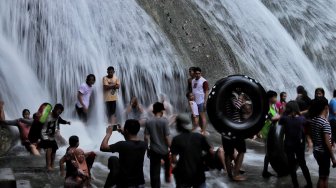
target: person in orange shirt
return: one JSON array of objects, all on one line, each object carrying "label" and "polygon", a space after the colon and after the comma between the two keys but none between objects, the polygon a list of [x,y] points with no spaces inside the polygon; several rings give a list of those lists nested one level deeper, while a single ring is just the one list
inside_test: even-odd
[{"label": "person in orange shirt", "polygon": [[116,102],[118,98],[118,90],[120,87],[120,82],[116,75],[114,75],[115,71],[114,72],[114,67],[111,66],[107,68],[107,76],[103,77],[104,100],[105,102],[106,108],[106,112],[107,118],[109,123],[116,123],[116,118],[115,114],[116,110]]}]

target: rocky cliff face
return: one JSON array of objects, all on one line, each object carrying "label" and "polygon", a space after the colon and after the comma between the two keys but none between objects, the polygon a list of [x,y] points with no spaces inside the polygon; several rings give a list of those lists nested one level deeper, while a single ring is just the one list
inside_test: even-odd
[{"label": "rocky cliff face", "polygon": [[230,74],[239,73],[240,69],[237,61],[233,54],[232,50],[223,37],[219,37],[214,34],[203,18],[194,6],[189,0],[173,0],[169,1],[165,0],[154,0],[150,1],[144,0],[138,0],[138,3],[146,10],[148,14],[152,16],[156,23],[160,26],[162,30],[169,38],[181,56],[186,66],[197,66],[201,67],[206,78],[209,79],[210,83],[214,83],[219,78],[226,76]]}]

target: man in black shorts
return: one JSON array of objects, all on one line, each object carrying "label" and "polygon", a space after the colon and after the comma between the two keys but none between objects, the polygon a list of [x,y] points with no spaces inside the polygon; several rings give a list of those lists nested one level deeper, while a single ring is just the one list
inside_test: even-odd
[{"label": "man in black shorts", "polygon": [[107,76],[103,77],[104,100],[105,102],[106,108],[106,112],[107,118],[109,123],[116,123],[116,119],[115,115],[116,109],[116,102],[118,98],[118,91],[120,86],[120,82],[116,75],[115,74],[114,67],[111,66],[107,68]]},{"label": "man in black shorts", "polygon": [[[240,175],[240,171],[244,157],[244,155],[246,152],[246,144],[244,139],[238,138],[233,139],[222,135],[222,142],[224,150],[225,156],[225,164],[228,175],[231,180],[236,181],[244,181],[246,178]],[[236,149],[238,153],[236,157],[233,156]],[[236,161],[234,165],[233,166],[232,161]]]}]

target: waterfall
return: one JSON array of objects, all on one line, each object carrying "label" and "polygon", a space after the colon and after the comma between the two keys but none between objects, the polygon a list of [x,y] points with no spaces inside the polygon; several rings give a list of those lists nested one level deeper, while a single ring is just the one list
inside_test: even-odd
[{"label": "waterfall", "polygon": [[194,2],[205,19],[216,33],[218,37],[223,37],[228,41],[229,45],[233,50],[236,56],[239,61],[239,65],[243,73],[253,77],[260,81],[267,89],[274,89],[278,91],[286,91],[290,94],[290,98],[294,98],[296,86],[303,84],[308,91],[312,91],[317,87],[326,87],[323,81],[323,77],[316,73],[316,70],[312,63],[278,20],[259,0],[252,0],[246,1],[242,0],[232,1],[228,0],[208,1],[196,0]]},{"label": "waterfall", "polygon": [[336,2],[329,0],[304,0],[292,1],[288,0],[278,1],[267,1],[263,0],[263,2],[273,13],[279,20],[296,42],[302,49],[308,57],[313,63],[319,75],[326,81],[327,87],[331,90],[335,90],[336,80],[334,79],[336,76],[336,68],[335,64],[336,58],[336,46],[334,45],[336,38],[336,22],[335,18],[336,14]]},{"label": "waterfall", "polygon": [[24,107],[29,107],[33,113],[42,101],[48,101],[54,104],[59,102],[65,104],[65,117],[72,118],[78,86],[85,81],[86,75],[92,73],[96,75],[93,115],[95,119],[91,124],[104,124],[104,108],[102,92],[102,77],[106,75],[107,66],[115,66],[116,74],[121,81],[121,88],[119,92],[118,111],[123,111],[124,104],[129,102],[131,96],[137,96],[139,100],[145,107],[151,103],[155,102],[161,93],[166,94],[175,107],[181,107],[181,103],[184,99],[185,83],[185,71],[174,48],[154,22],[134,0],[69,1],[65,0],[55,1],[49,0],[45,1],[33,0],[5,0],[0,2],[0,58],[1,78],[0,82],[1,94],[7,105],[6,110],[11,117],[18,117]]}]

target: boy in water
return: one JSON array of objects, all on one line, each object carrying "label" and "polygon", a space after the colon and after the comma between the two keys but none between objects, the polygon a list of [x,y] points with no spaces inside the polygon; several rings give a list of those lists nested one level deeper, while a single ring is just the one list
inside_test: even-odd
[{"label": "boy in water", "polygon": [[69,124],[70,126],[70,122],[68,121],[63,120],[59,115],[63,112],[64,108],[62,104],[56,104],[53,109],[46,122],[43,124],[41,134],[41,138],[40,147],[45,149],[46,151],[46,162],[47,168],[49,171],[53,170],[56,151],[58,148],[58,146],[55,138],[59,133],[60,135],[59,131],[60,129],[59,124]]},{"label": "boy in water", "polygon": [[197,130],[195,129],[199,128],[199,114],[197,105],[195,101],[194,100],[194,96],[192,92],[188,92],[186,95],[187,98],[189,103],[189,107],[191,112],[192,126],[193,124],[193,130]]}]

